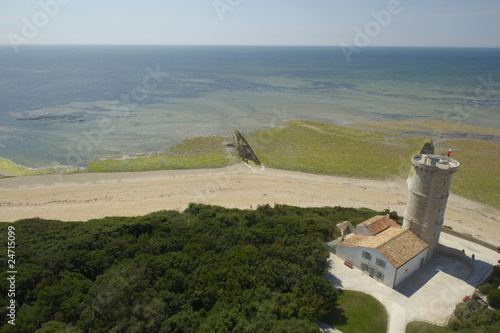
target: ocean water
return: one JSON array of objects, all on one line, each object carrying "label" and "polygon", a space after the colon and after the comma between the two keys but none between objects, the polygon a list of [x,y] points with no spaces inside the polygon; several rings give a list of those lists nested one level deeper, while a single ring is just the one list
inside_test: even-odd
[{"label": "ocean water", "polygon": [[134,46],[28,46],[15,53],[7,45],[0,48],[0,157],[30,167],[40,167],[60,165],[83,166],[88,161],[107,156],[120,156],[163,151],[187,138],[210,135],[230,135],[235,128],[243,132],[279,125],[291,119],[306,119],[339,124],[348,124],[353,122],[397,120],[410,121],[429,119],[451,121],[496,128],[500,128],[500,49],[432,48],[367,48],[353,55],[349,64],[338,47]]}]

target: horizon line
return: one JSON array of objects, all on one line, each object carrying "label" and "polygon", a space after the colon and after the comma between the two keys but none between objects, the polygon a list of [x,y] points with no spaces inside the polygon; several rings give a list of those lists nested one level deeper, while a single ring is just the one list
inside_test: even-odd
[{"label": "horizon line", "polygon": [[[311,45],[289,44],[218,44],[28,44],[24,45],[18,45],[18,47],[32,47],[55,46],[104,46],[159,46],[157,47],[166,46],[181,46],[200,47],[204,46],[209,47],[305,47],[303,48],[312,47],[339,48],[346,46],[338,45]],[[401,45],[397,46],[391,45],[376,45],[374,46],[359,47],[363,49],[368,48],[445,48],[490,49],[500,49],[500,46],[428,46],[424,45],[418,46],[409,46]],[[12,44],[0,44],[0,47],[12,47]]]}]

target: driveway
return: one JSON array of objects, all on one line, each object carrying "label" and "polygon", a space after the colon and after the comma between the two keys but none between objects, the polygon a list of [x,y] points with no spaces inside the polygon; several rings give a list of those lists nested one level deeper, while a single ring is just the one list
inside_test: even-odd
[{"label": "driveway", "polygon": [[460,303],[466,295],[470,295],[475,291],[475,287],[483,281],[491,271],[493,265],[497,264],[500,255],[496,252],[462,239],[442,233],[440,239],[440,244],[460,251],[464,250],[469,257],[474,253],[475,257],[473,264],[475,270],[471,271],[470,266],[454,257],[439,253],[426,263],[422,268],[407,279],[395,289],[390,288],[364,274],[359,269],[351,269],[344,265],[342,260],[331,253],[330,258],[330,269],[327,277],[335,287],[343,289],[361,291],[373,296],[384,304],[389,315],[389,333],[400,333],[405,332],[407,322],[415,321],[424,321],[439,325],[444,325],[455,308],[456,304]]}]

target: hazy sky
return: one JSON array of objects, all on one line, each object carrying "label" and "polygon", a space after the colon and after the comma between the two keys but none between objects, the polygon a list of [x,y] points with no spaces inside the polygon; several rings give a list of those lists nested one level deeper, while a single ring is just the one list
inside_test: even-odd
[{"label": "hazy sky", "polygon": [[[0,0],[0,44],[146,44],[179,45],[183,44],[244,45],[320,45],[361,44],[375,46],[451,46],[500,47],[500,1],[492,0],[335,0],[153,0]],[[380,13],[379,22],[375,20],[373,13]],[[367,29],[369,34],[360,37],[360,32]]]}]

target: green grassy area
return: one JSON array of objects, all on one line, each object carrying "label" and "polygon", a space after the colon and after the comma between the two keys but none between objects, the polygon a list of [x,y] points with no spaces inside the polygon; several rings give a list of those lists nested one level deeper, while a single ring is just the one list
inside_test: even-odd
[{"label": "green grassy area", "polygon": [[458,195],[499,208],[500,208],[500,193],[498,190],[498,184],[500,184],[500,143],[471,140],[443,141],[439,146],[447,148],[441,148],[438,152],[443,153],[450,145],[453,151],[452,157],[461,163],[458,172],[453,175],[450,191]]},{"label": "green grassy area", "polygon": [[492,291],[496,289],[500,286],[500,265],[497,265],[493,267],[493,271],[492,272],[486,280],[477,288],[479,292],[485,295],[487,295]]},{"label": "green grassy area", "polygon": [[448,333],[455,332],[447,327],[448,326],[442,327],[430,324],[423,322],[412,322],[407,325],[406,332],[407,333]]},{"label": "green grassy area", "polygon": [[[452,157],[461,163],[460,169],[453,177],[451,192],[472,200],[500,208],[500,193],[497,189],[500,179],[500,143],[490,139],[500,137],[500,130],[436,121],[410,122],[359,123],[344,127],[309,121],[288,121],[285,127],[262,129],[245,135],[249,144],[264,165],[272,168],[310,173],[373,179],[388,179],[396,177],[406,178],[411,170],[410,164],[411,156],[419,152],[424,143],[435,136],[453,136],[453,140],[435,140],[436,153],[446,154],[450,145],[453,151]],[[88,172],[116,172],[176,169],[219,168],[239,162],[235,148],[230,151],[224,147],[224,143],[233,139],[216,136],[192,138],[172,147],[165,153],[142,155],[127,159],[116,157],[88,162]],[[54,169],[39,169],[35,170],[15,165],[9,161],[0,159],[0,172],[10,176],[23,176],[55,173]],[[489,137],[490,141],[479,140]]]},{"label": "green grassy area", "polygon": [[45,169],[35,169],[27,168],[23,166],[17,165],[12,162],[8,160],[2,159],[0,157],[0,175],[3,174],[10,176],[24,176],[43,175],[55,173],[56,170],[51,168]]},{"label": "green grassy area", "polygon": [[247,135],[248,141],[264,165],[274,168],[312,173],[374,179],[387,179],[395,176],[406,177],[410,171],[410,160],[412,155],[419,152],[426,139],[422,138],[410,138],[397,134],[384,134],[373,131],[367,131],[343,127],[308,121],[291,121],[286,123],[286,127],[281,128],[263,129]]},{"label": "green grassy area", "polygon": [[[367,123],[355,124],[365,128],[374,127],[370,130],[349,128],[308,121],[289,121],[286,127],[259,130],[246,136],[250,144],[264,165],[274,168],[320,174],[376,179],[388,179],[394,177],[408,177],[411,156],[419,152],[423,144],[436,134],[437,128],[441,126],[441,133],[465,135],[469,132],[472,137],[479,135],[498,135],[500,131],[469,126],[438,122],[417,122],[412,128],[411,123],[386,123]],[[436,153],[445,155],[450,145],[453,151],[452,156],[461,163],[459,171],[453,176],[451,192],[476,201],[500,208],[500,193],[497,189],[500,179],[500,143],[489,141],[462,139],[435,141]]]},{"label": "green grassy area", "polygon": [[354,124],[354,127],[371,130],[376,130],[384,132],[392,132],[408,134],[409,133],[419,133],[434,137],[438,134],[448,134],[452,133],[456,135],[471,135],[473,136],[479,134],[500,136],[500,130],[498,129],[481,127],[454,122],[450,122],[433,120],[424,120],[426,121],[410,122],[399,121],[377,122],[360,122]]},{"label": "green grassy area", "polygon": [[26,176],[33,175],[35,174],[33,170],[15,164],[8,160],[2,159],[0,159],[0,169],[4,175],[5,174],[12,176]]},{"label": "green grassy area", "polygon": [[219,136],[212,136],[210,137],[200,137],[188,139],[181,143],[170,148],[168,152],[135,157],[126,159],[116,158],[110,158],[93,161],[88,163],[88,170],[91,172],[116,172],[143,171],[181,169],[215,168],[224,167],[236,162],[236,156],[232,153],[228,153],[224,148],[224,142],[229,140]]},{"label": "green grassy area", "polygon": [[[409,136],[424,136],[428,138],[443,137],[453,137],[453,140],[440,139],[434,141],[436,153],[445,155],[451,146],[453,152],[451,157],[460,162],[460,167],[458,172],[454,174],[451,186],[451,192],[476,201],[500,208],[500,193],[497,188],[500,181],[500,144],[497,140],[500,136],[500,130],[491,128],[480,127],[450,122],[428,120],[417,122],[385,122],[381,123],[367,122],[354,124],[356,127],[371,130],[380,133],[391,133]],[[491,141],[484,141],[485,137]]]},{"label": "green grassy area", "polygon": [[387,312],[383,305],[373,297],[364,293],[356,291],[344,290],[341,294],[338,307],[325,315],[320,320],[328,324],[345,333],[363,333],[367,332],[374,333],[386,333],[388,325],[388,317]]}]

